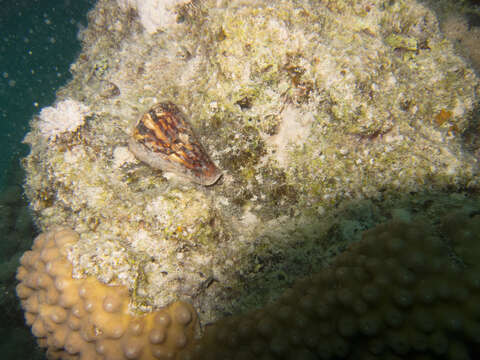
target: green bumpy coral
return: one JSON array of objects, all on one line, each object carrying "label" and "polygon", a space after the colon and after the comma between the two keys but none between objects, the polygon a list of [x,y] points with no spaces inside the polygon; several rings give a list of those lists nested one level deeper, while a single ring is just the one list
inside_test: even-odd
[{"label": "green bumpy coral", "polygon": [[263,309],[240,316],[224,319],[207,328],[204,336],[183,355],[183,360],[268,359],[464,359],[476,358],[480,350],[480,267],[478,263],[480,248],[480,216],[467,217],[456,214],[445,219],[442,232],[435,233],[429,226],[418,223],[387,223],[365,232],[361,241],[355,243],[335,260],[330,268],[298,283],[275,303]]}]

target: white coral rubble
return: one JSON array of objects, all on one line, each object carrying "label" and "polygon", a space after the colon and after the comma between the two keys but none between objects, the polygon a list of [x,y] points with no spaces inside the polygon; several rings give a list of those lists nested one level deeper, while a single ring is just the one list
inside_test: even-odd
[{"label": "white coral rubble", "polygon": [[47,107],[42,109],[39,116],[40,120],[38,126],[41,133],[45,138],[54,139],[59,135],[63,133],[76,131],[84,122],[86,116],[90,114],[90,110],[89,107],[81,103],[71,99],[67,99],[58,103],[55,107]]},{"label": "white coral rubble", "polygon": [[188,0],[117,0],[118,5],[125,11],[129,8],[137,9],[138,14],[141,22],[146,31],[150,34],[152,34],[172,24],[176,21],[175,7],[188,2]]}]

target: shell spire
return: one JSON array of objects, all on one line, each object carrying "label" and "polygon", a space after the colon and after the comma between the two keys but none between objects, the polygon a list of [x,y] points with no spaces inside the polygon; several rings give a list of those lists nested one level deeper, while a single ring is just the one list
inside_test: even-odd
[{"label": "shell spire", "polygon": [[170,102],[156,104],[148,111],[142,117],[137,123],[129,142],[129,149],[138,159],[157,169],[178,174],[185,177],[194,182],[207,186],[215,184],[221,176],[221,172],[212,161],[195,135],[191,126],[177,106]]}]

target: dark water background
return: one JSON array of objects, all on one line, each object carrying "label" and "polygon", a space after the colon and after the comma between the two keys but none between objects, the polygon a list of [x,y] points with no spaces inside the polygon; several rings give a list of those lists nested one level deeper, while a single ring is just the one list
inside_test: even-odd
[{"label": "dark water background", "polygon": [[87,11],[94,6],[95,0],[0,0],[0,249],[0,360],[36,360],[45,359],[44,351],[37,347],[29,328],[25,324],[19,302],[15,294],[15,269],[20,255],[30,247],[36,232],[22,188],[23,174],[19,161],[28,151],[28,147],[21,143],[28,129],[30,119],[44,107],[51,105],[55,98],[55,91],[70,80],[69,67],[80,52],[81,44],[77,37],[79,29],[87,25]]},{"label": "dark water background", "polygon": [[95,0],[0,0],[0,166],[0,190],[6,184],[8,170],[18,162],[19,154],[29,150],[20,144],[28,128],[28,124],[33,114],[38,113],[41,108],[49,105],[55,100],[55,91],[70,79],[69,67],[80,51],[80,43],[77,38],[78,29],[87,25],[86,13],[94,4]]}]

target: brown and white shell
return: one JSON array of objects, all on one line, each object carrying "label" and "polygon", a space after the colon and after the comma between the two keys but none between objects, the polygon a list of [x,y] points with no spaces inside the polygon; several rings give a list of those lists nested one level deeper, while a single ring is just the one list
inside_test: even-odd
[{"label": "brown and white shell", "polygon": [[175,104],[168,102],[164,102],[155,105],[141,117],[134,128],[132,136],[129,141],[129,149],[138,159],[157,169],[178,174],[194,182],[207,186],[215,184],[221,176],[221,172],[212,161],[195,135],[190,124]]}]

